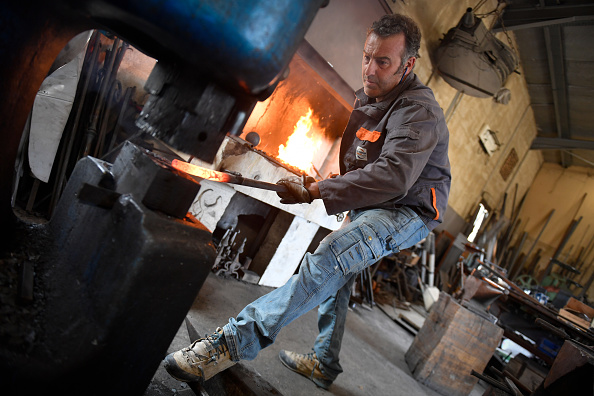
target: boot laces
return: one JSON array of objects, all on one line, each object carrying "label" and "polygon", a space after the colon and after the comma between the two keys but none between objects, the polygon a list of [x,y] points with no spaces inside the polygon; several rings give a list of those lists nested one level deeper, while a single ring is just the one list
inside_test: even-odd
[{"label": "boot laces", "polygon": [[319,371],[319,367],[320,363],[314,351],[309,353],[301,355],[306,359],[313,363],[313,365],[309,377],[312,381],[318,368]]},{"label": "boot laces", "polygon": [[315,352],[311,352],[309,353],[301,355],[308,360],[311,361],[317,361],[317,355],[316,357]]},{"label": "boot laces", "polygon": [[[228,353],[230,353],[226,345],[221,339],[223,337],[223,333],[214,333],[216,334],[207,335],[203,338],[196,340],[188,347],[184,348],[185,355],[189,362],[193,363],[197,363],[193,356],[198,357],[198,362],[202,361],[206,364],[214,363],[215,365],[218,364],[218,359]],[[209,356],[198,353],[194,350],[194,347],[201,342],[205,342],[209,345],[206,349]]]}]

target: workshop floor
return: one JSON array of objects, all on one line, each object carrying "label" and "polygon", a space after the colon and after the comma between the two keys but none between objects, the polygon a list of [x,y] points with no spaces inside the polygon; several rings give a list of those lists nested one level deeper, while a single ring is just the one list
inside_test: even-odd
[{"label": "workshop floor", "polygon": [[[241,362],[257,372],[283,395],[350,395],[424,395],[439,396],[438,393],[419,383],[413,378],[404,357],[414,337],[379,308],[367,309],[359,307],[349,312],[341,353],[341,361],[344,371],[327,391],[320,388],[307,379],[285,368],[278,358],[279,350],[284,349],[304,353],[310,352],[317,333],[317,310],[313,310],[299,318],[281,331],[274,344],[261,352],[255,360]],[[235,316],[245,305],[271,290],[265,287],[223,278],[210,274],[187,316],[200,335],[206,334],[227,323],[229,317]],[[144,396],[177,395],[194,395],[193,391],[185,384],[172,379],[161,365],[155,374]],[[169,353],[187,346],[189,339],[185,324],[182,324],[169,348]],[[485,389],[479,382],[470,395],[481,396]]]}]

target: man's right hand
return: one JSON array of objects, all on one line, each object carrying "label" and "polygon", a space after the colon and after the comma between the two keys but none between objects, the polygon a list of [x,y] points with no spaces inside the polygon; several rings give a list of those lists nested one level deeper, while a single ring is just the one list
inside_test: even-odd
[{"label": "man's right hand", "polygon": [[309,176],[305,177],[306,176],[300,177],[295,176],[281,179],[275,184],[285,186],[288,192],[277,192],[277,194],[281,199],[280,203],[286,204],[311,203],[314,199],[306,187],[306,185],[310,185],[311,183],[315,183],[315,179]]}]

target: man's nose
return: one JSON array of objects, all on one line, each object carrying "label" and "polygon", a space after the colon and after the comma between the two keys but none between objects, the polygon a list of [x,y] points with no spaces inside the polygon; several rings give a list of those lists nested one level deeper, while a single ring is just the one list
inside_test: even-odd
[{"label": "man's nose", "polygon": [[374,61],[370,61],[367,65],[364,66],[364,72],[366,76],[373,75],[375,74],[376,67]]}]

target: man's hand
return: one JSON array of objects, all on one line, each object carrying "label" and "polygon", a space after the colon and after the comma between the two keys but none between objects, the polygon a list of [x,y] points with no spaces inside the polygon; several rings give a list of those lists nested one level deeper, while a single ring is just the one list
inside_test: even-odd
[{"label": "man's hand", "polygon": [[311,195],[306,186],[312,186],[312,183],[316,184],[314,178],[307,176],[300,177],[295,176],[281,179],[275,184],[285,186],[289,192],[277,192],[277,195],[281,198],[280,202],[284,204],[311,203],[316,197]]}]

